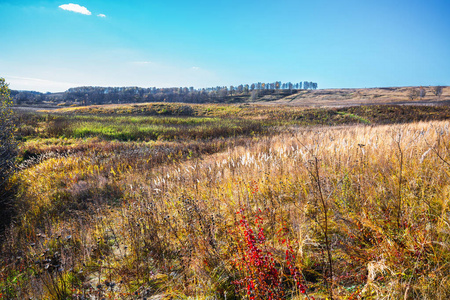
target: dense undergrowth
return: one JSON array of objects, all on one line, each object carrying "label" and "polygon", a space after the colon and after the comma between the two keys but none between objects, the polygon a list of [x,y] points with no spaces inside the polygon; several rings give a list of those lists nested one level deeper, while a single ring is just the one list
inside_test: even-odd
[{"label": "dense undergrowth", "polygon": [[295,106],[269,105],[242,105],[194,104],[160,103],[146,103],[148,104],[110,105],[64,108],[56,111],[64,114],[119,115],[152,116],[201,117],[240,118],[270,121],[283,121],[282,123],[293,122],[299,125],[332,125],[356,123],[386,124],[397,123],[405,123],[434,120],[447,120],[450,116],[450,107],[446,106],[416,105],[369,105],[334,108],[310,108]]},{"label": "dense undergrowth", "polygon": [[[142,299],[157,295],[168,298],[273,299],[448,299],[450,295],[450,207],[450,135],[448,122],[426,122],[397,125],[356,125],[344,127],[303,127],[287,126],[277,130],[271,129],[271,118],[264,117],[257,127],[252,123],[262,118],[253,114],[244,120],[230,118],[224,123],[220,116],[212,115],[205,119],[144,116],[136,117],[97,115],[48,115],[24,116],[18,132],[22,138],[21,153],[22,169],[13,179],[20,186],[17,200],[18,216],[2,245],[0,292],[5,299]],[[145,137],[121,139],[95,132],[83,137],[74,134],[81,124],[126,127],[136,123],[136,128],[157,125],[178,126],[176,137],[162,135],[155,139]],[[335,113],[374,124],[370,116],[375,108],[353,108]],[[252,130],[232,131],[227,128],[202,135],[202,131],[221,126],[250,126]],[[284,125],[292,125],[290,117],[286,117]],[[199,136],[190,135],[197,130]]]}]

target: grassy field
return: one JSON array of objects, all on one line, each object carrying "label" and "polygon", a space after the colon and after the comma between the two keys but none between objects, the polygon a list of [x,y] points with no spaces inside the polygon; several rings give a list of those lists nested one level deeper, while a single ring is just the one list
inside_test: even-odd
[{"label": "grassy field", "polygon": [[421,87],[391,87],[369,88],[324,89],[312,90],[302,90],[285,97],[279,97],[275,99],[268,99],[269,101],[265,102],[264,98],[258,101],[273,105],[293,105],[307,107],[335,107],[369,105],[391,105],[395,104],[410,105],[415,105],[419,104],[426,105],[448,105],[450,98],[450,87],[446,86],[442,88],[442,93],[439,97],[435,95],[434,87],[428,86],[422,87],[425,93],[424,97],[416,97],[412,100],[410,96],[411,90],[419,90]]},{"label": "grassy field", "polygon": [[50,112],[20,115],[17,136],[20,141],[19,158],[21,167],[11,183],[18,190],[16,219],[1,247],[0,298],[12,299],[160,299],[450,299],[450,176],[450,138],[449,125],[450,109],[444,106],[365,106],[329,109],[308,109],[296,107],[253,105],[193,105],[156,103],[152,104],[67,108]]}]

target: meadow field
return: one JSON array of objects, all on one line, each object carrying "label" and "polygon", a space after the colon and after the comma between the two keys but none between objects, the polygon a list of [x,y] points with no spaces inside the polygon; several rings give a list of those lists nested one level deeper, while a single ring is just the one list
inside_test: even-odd
[{"label": "meadow field", "polygon": [[17,191],[16,217],[1,245],[0,298],[15,299],[450,299],[450,109],[446,106],[406,106],[384,105],[310,109],[290,106],[240,105],[198,105],[154,103],[64,108],[59,110],[19,114],[16,137],[19,142],[19,170],[10,184]]}]

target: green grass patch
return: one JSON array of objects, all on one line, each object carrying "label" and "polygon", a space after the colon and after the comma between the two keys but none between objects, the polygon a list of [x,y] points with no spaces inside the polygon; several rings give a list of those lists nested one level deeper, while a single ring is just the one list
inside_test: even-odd
[{"label": "green grass patch", "polygon": [[365,124],[370,124],[370,121],[364,118],[357,115],[351,113],[341,112],[336,112],[339,114],[343,116],[347,116],[356,119],[354,120],[358,120]]}]

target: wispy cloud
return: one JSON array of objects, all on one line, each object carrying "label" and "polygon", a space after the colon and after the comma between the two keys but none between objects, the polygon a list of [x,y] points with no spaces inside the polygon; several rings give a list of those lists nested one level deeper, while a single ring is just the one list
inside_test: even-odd
[{"label": "wispy cloud", "polygon": [[151,61],[135,61],[131,62],[132,64],[139,65],[146,65],[153,64],[153,62]]},{"label": "wispy cloud", "polygon": [[193,66],[195,67],[190,68],[194,70],[199,70],[201,68],[197,67]]},{"label": "wispy cloud", "polygon": [[105,14],[99,14],[96,16],[103,18],[107,17],[106,16]]},{"label": "wispy cloud", "polygon": [[86,15],[90,15],[92,14],[86,7],[78,5],[79,4],[68,3],[70,4],[64,4],[59,6],[61,9],[78,13]]},{"label": "wispy cloud", "polygon": [[8,83],[10,83],[10,88],[18,90],[33,90],[43,92],[49,91],[54,92],[59,92],[67,90],[68,88],[83,85],[79,83],[64,82],[35,78],[24,77],[18,76],[10,76],[6,75],[5,77]]}]

